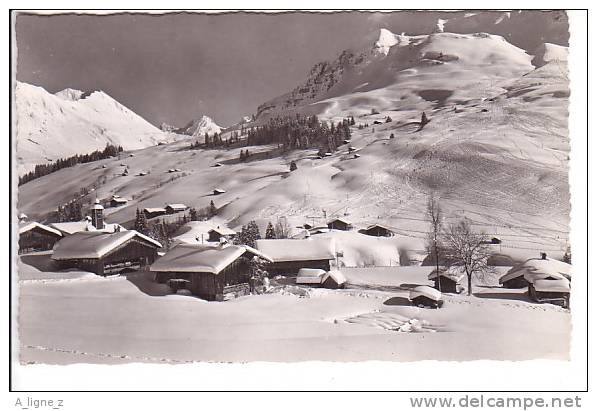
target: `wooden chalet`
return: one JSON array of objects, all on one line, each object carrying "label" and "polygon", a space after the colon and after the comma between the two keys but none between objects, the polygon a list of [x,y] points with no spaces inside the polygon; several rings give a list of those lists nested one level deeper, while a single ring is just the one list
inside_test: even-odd
[{"label": "wooden chalet", "polygon": [[147,207],[149,208],[144,208],[143,211],[147,219],[150,219],[158,216],[165,215],[167,212],[165,208],[151,207]]},{"label": "wooden chalet", "polygon": [[113,196],[110,202],[111,207],[117,207],[122,206],[127,204],[128,200],[119,196]]},{"label": "wooden chalet", "polygon": [[213,190],[213,195],[220,195],[226,193],[226,190],[218,188],[217,188]]},{"label": "wooden chalet", "polygon": [[462,271],[460,267],[450,267],[448,268],[440,268],[438,276],[438,270],[434,270],[429,274],[428,279],[434,281],[434,287],[442,292],[447,293],[460,293],[460,284],[465,275]]},{"label": "wooden chalet", "polygon": [[327,225],[329,229],[333,229],[338,230],[347,231],[352,229],[352,223],[345,219],[341,218],[337,218],[328,222]]},{"label": "wooden chalet", "polygon": [[119,272],[125,269],[139,269],[154,262],[157,257],[157,249],[162,247],[160,243],[134,230],[109,233],[99,231],[91,232],[78,232],[64,238],[56,244],[52,257],[60,269],[75,268],[93,272],[99,275],[106,275]]},{"label": "wooden chalet", "polygon": [[219,242],[223,239],[230,240],[236,236],[236,232],[227,227],[218,226],[208,231],[208,242]]},{"label": "wooden chalet", "polygon": [[418,306],[434,308],[439,308],[443,305],[443,301],[441,299],[441,294],[438,290],[431,287],[422,285],[416,287],[411,290],[409,295],[409,299],[413,305]]},{"label": "wooden chalet", "polygon": [[364,234],[372,236],[383,237],[390,237],[394,235],[394,232],[389,228],[379,224],[375,224],[367,227],[367,228],[359,231],[363,234]]},{"label": "wooden chalet", "polygon": [[513,267],[504,275],[499,279],[499,283],[506,288],[524,288],[538,280],[557,280],[562,279],[571,280],[571,265],[567,263],[551,259],[546,257],[529,259]]},{"label": "wooden chalet", "polygon": [[232,293],[236,295],[249,293],[250,268],[249,263],[250,259],[257,256],[271,262],[270,258],[264,254],[248,246],[226,245],[211,246],[207,245],[185,244],[181,243],[170,250],[150,267],[151,271],[155,273],[156,282],[164,283],[174,280],[188,280],[188,288],[192,294],[209,301],[222,301],[225,295]]},{"label": "wooden chalet", "polygon": [[336,257],[335,252],[335,244],[332,238],[309,238],[307,239],[267,239],[257,240],[257,249],[270,257],[274,261],[267,267],[267,271],[271,274],[296,275],[301,268],[321,269],[326,271],[330,271],[331,263]]},{"label": "wooden chalet", "polygon": [[51,250],[57,241],[59,241],[63,237],[62,233],[58,230],[49,226],[36,222],[22,223],[19,228],[19,253],[23,253],[32,251]]},{"label": "wooden chalet", "polygon": [[176,203],[174,204],[168,204],[165,208],[167,214],[173,214],[184,211],[188,208],[185,204]]}]

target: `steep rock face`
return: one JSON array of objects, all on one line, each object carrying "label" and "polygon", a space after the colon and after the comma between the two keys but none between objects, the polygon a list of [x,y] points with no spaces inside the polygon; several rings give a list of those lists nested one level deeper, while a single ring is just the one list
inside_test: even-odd
[{"label": "steep rock face", "polygon": [[48,163],[60,158],[87,153],[104,148],[106,144],[121,145],[125,150],[143,148],[154,145],[167,138],[161,131],[138,115],[102,91],[85,92],[68,88],[53,95],[40,87],[17,81],[15,96],[16,102],[16,134],[17,164],[19,175],[32,170],[35,164]]},{"label": "steep rock face", "polygon": [[[428,35],[410,36],[403,34],[395,34],[386,29],[381,29],[377,40],[360,52],[343,51],[335,61],[318,63],[311,70],[306,81],[290,92],[275,98],[259,106],[257,110],[257,119],[264,119],[302,108],[315,111],[313,104],[342,96],[348,96],[401,85],[405,92],[419,96],[427,90],[447,88],[438,83],[445,83],[455,97],[460,91],[468,89],[478,89],[480,83],[496,83],[500,81],[517,77],[533,69],[530,63],[531,57],[523,50],[512,45],[499,36],[485,33],[459,34],[439,32]],[[452,81],[460,83],[455,87],[449,86]],[[320,104],[321,111],[327,109]],[[365,101],[368,97],[360,100]]]}]

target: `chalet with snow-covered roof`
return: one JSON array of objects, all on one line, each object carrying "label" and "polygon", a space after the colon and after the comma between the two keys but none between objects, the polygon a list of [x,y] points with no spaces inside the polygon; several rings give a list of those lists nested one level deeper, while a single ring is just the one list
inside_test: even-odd
[{"label": "chalet with snow-covered roof", "polygon": [[227,245],[207,245],[185,244],[181,243],[170,250],[150,267],[150,271],[154,272],[156,281],[162,283],[174,280],[183,280],[188,281],[188,287],[192,294],[209,301],[222,301],[228,293],[245,294],[250,290],[249,283],[250,273],[249,260],[257,256],[271,263],[271,258],[259,251],[247,246]]},{"label": "chalet with snow-covered roof", "polygon": [[321,269],[329,272],[331,266],[331,262],[336,258],[335,252],[336,252],[334,240],[330,238],[311,238],[305,239],[264,239],[256,241],[257,249],[270,257],[274,261],[267,267],[267,271],[272,274],[296,275],[301,268],[306,268]]},{"label": "chalet with snow-covered roof", "polygon": [[218,188],[217,188],[213,190],[213,195],[220,195],[226,193],[226,190]]},{"label": "chalet with snow-covered roof", "polygon": [[174,214],[179,212],[184,211],[188,208],[185,204],[177,203],[173,203],[175,204],[168,204],[165,208],[166,212],[169,214]]},{"label": "chalet with snow-covered roof", "polygon": [[236,236],[236,232],[228,227],[222,226],[218,226],[213,228],[208,231],[208,242],[219,242],[223,239],[230,240]]},{"label": "chalet with snow-covered roof", "polygon": [[328,228],[331,229],[346,231],[351,230],[353,227],[351,222],[343,218],[337,218],[332,220],[327,223]]},{"label": "chalet with snow-covered roof", "polygon": [[114,195],[110,201],[110,202],[111,207],[118,207],[126,205],[128,202],[129,201],[125,198],[115,195],[115,197]]},{"label": "chalet with snow-covered roof", "polygon": [[134,230],[109,233],[99,231],[93,232],[78,232],[64,238],[55,245],[52,257],[60,269],[75,268],[93,272],[99,275],[107,275],[127,269],[139,269],[154,262],[157,257],[157,249],[163,247],[160,243]]},{"label": "chalet with snow-covered roof", "polygon": [[435,269],[429,274],[428,279],[434,281],[434,287],[442,292],[447,293],[460,293],[460,286],[461,282],[465,275],[463,272],[461,267],[449,267],[447,268],[440,268],[439,275],[437,269]]},{"label": "chalet with snow-covered roof", "polygon": [[384,237],[390,237],[394,235],[394,232],[389,228],[385,226],[378,224],[374,224],[369,226],[365,229],[359,231],[362,232],[360,233],[371,236]]},{"label": "chalet with snow-covered roof", "polygon": [[410,291],[409,295],[409,299],[413,305],[426,307],[437,308],[441,307],[443,305],[443,301],[441,299],[441,292],[434,288],[427,286],[424,285],[415,287]]},{"label": "chalet with snow-covered roof", "polygon": [[30,222],[28,223],[21,223],[19,226],[19,253],[42,250],[51,250],[57,241],[59,241],[62,237],[62,233],[58,230],[49,226],[36,222]]},{"label": "chalet with snow-covered roof", "polygon": [[549,258],[545,255],[540,258],[531,258],[513,267],[504,275],[499,279],[499,283],[506,288],[524,288],[531,284],[536,280],[557,280],[562,279],[571,280],[571,265],[567,263]]},{"label": "chalet with snow-covered roof", "polygon": [[167,212],[165,208],[152,207],[148,207],[143,209],[143,213],[144,213],[146,218],[149,219],[166,214]]}]

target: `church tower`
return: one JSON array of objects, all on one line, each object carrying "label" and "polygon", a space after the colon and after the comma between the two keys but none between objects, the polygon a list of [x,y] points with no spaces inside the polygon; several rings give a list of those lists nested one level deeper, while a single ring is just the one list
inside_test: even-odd
[{"label": "church tower", "polygon": [[91,218],[93,226],[97,229],[103,229],[104,227],[103,213],[104,207],[100,204],[98,199],[96,199],[91,211]]}]

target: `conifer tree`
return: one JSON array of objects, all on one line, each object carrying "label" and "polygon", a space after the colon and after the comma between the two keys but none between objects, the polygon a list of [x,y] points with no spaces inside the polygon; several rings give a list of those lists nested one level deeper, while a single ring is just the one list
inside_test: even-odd
[{"label": "conifer tree", "polygon": [[265,238],[268,239],[275,239],[276,237],[276,235],[274,227],[270,221],[267,226],[265,234]]}]

